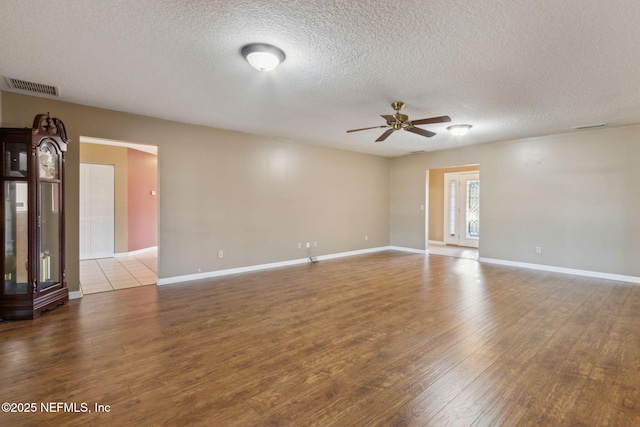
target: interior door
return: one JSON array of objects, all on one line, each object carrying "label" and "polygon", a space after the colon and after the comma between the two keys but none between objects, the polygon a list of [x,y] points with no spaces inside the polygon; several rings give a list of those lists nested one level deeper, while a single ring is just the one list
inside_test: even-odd
[{"label": "interior door", "polygon": [[454,172],[456,173],[445,173],[445,208],[444,241],[448,244],[479,248],[480,231],[479,226],[480,202],[480,181],[478,172]]},{"label": "interior door", "polygon": [[87,259],[114,257],[115,247],[115,165],[80,163],[80,259]]}]

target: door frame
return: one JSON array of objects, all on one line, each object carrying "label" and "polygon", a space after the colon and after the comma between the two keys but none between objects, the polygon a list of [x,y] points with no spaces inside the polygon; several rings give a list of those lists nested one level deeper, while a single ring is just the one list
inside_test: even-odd
[{"label": "door frame", "polygon": [[[119,155],[109,151],[106,159],[100,151],[87,156],[83,155],[83,148],[93,145],[105,147],[118,147],[137,150],[156,155],[159,160],[159,147],[154,144],[139,143],[95,137],[85,136],[80,135],[81,151],[80,155],[81,163],[89,163],[116,164],[115,189],[116,187],[115,200],[115,206],[116,210],[115,219],[115,241],[114,256],[116,257],[129,255],[137,251],[129,251],[128,246],[128,190],[122,190],[122,174],[117,170],[123,170],[120,162]],[[156,234],[157,240],[155,248],[159,252],[161,251],[160,244],[160,222],[161,224],[160,212],[159,195],[156,210],[157,223],[156,228]],[[160,163],[158,160],[157,164],[156,177],[158,179],[155,190],[156,195],[160,194],[160,184],[159,180],[160,172]],[[126,162],[123,169],[127,170]],[[125,172],[125,177],[129,173]],[[125,191],[121,194],[120,190]]]},{"label": "door frame", "polygon": [[[480,180],[479,171],[449,172],[444,174],[444,212],[443,239],[445,243],[459,246],[479,248],[479,238],[467,238],[466,227],[467,223],[466,216],[466,184],[468,180]],[[450,234],[451,226],[451,216],[450,209],[451,191],[452,187],[456,193],[456,203],[455,210],[456,220],[453,226],[454,230],[454,234]],[[451,186],[451,181],[456,183],[454,187]]]}]

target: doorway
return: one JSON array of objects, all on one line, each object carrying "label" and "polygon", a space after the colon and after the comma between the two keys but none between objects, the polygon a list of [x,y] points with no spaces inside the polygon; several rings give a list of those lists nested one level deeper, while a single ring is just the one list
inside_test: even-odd
[{"label": "doorway", "polygon": [[[81,215],[80,238],[81,249],[80,264],[80,285],[83,294],[87,294],[155,284],[158,276],[157,256],[158,228],[158,147],[119,141],[80,137],[80,158],[81,165],[80,184]],[[107,231],[106,222],[111,222],[111,228]],[[112,219],[106,220],[110,211]]]},{"label": "doorway", "polygon": [[[479,179],[480,165],[469,165],[430,169],[426,171],[427,189],[426,199],[427,203],[425,219],[426,239],[427,243],[426,248],[429,254],[441,255],[472,259],[478,259],[479,253],[480,232],[479,223],[479,206],[480,184]],[[465,208],[464,216],[458,213],[468,202],[464,196],[468,183],[471,191],[475,191],[473,199],[475,213],[470,211],[468,216]],[[455,207],[450,206],[452,198],[455,202]],[[471,221],[466,218],[462,222],[461,217],[468,217]],[[455,184],[450,183],[454,177]],[[467,228],[470,232],[467,238]],[[453,211],[454,217],[450,218]],[[476,218],[471,218],[474,213]],[[463,239],[457,238],[464,235]]]},{"label": "doorway", "polygon": [[479,220],[480,208],[480,181],[478,172],[451,172],[445,173],[444,192],[444,243],[452,245],[479,248],[480,224]]}]

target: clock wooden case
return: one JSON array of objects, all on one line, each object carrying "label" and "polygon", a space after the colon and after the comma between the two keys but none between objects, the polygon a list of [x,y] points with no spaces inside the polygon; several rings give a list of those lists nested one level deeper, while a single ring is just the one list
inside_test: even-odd
[{"label": "clock wooden case", "polygon": [[68,302],[69,296],[65,275],[64,164],[68,141],[62,121],[47,114],[39,114],[34,119],[32,128],[0,128],[0,139],[2,146],[2,184],[0,188],[3,207],[1,217],[4,235],[2,275],[4,279],[0,288],[0,318],[10,320],[38,318],[42,312]]}]

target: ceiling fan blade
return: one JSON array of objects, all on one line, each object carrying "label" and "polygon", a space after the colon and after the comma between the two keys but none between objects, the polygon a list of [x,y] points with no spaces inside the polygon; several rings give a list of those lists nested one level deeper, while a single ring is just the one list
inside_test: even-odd
[{"label": "ceiling fan blade", "polygon": [[439,123],[451,122],[451,118],[448,116],[440,116],[438,117],[428,118],[416,120],[412,120],[411,122],[414,126],[415,125],[434,124]]},{"label": "ceiling fan blade", "polygon": [[394,132],[394,129],[392,128],[390,129],[389,129],[384,133],[377,139],[376,138],[376,142],[380,142],[385,140],[389,135]]},{"label": "ceiling fan blade", "polygon": [[415,127],[408,127],[404,130],[423,136],[428,137],[432,137],[437,134],[435,133],[430,131]]},{"label": "ceiling fan blade", "polygon": [[394,122],[395,120],[394,116],[392,115],[381,115],[381,117],[385,119],[388,122]]},{"label": "ceiling fan blade", "polygon": [[373,129],[378,128],[385,128],[388,126],[386,125],[379,125],[381,126],[376,126],[364,128],[348,130],[346,131],[347,133],[360,131],[365,130]]}]

